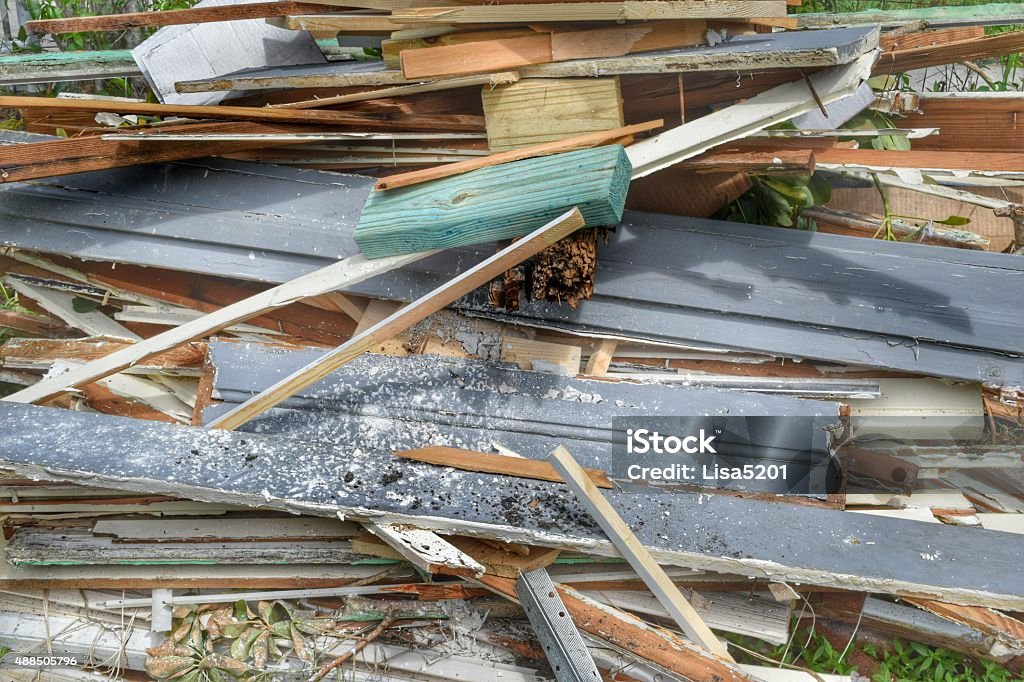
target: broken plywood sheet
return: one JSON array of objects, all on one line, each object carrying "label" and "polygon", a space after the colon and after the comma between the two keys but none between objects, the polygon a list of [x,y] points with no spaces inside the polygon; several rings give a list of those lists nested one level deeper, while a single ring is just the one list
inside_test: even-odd
[{"label": "broken plywood sheet", "polygon": [[[613,555],[615,551],[580,506],[569,500],[564,485],[456,471],[439,472],[429,465],[395,461],[389,451],[379,451],[358,440],[339,447],[315,438],[297,439],[191,428],[3,402],[0,406],[0,464],[32,478],[96,482],[120,489],[173,493],[204,501],[232,502],[329,517],[341,513],[348,520],[406,524],[436,530],[470,529],[475,536],[587,551],[591,554]],[[1024,587],[1018,577],[1024,549],[999,532],[886,519],[837,511],[706,494],[639,494],[612,490],[607,498],[660,563],[860,590],[927,597],[954,603],[1024,609]],[[582,455],[583,443],[572,444]]]},{"label": "broken plywood sheet", "polygon": [[[214,77],[256,65],[265,67],[299,63],[327,63],[311,33],[278,28],[261,19],[236,21],[203,23],[164,27],[132,50],[132,55],[151,88],[161,102],[180,104],[215,104],[230,96],[230,92],[211,94],[180,94],[174,88],[178,80]],[[211,7],[259,0],[204,0],[195,7]]]}]

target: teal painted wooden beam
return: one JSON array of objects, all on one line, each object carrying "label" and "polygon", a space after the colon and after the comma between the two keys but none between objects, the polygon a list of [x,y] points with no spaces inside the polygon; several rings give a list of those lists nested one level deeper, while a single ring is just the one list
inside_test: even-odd
[{"label": "teal painted wooden beam", "polygon": [[354,240],[367,259],[495,241],[524,235],[575,206],[579,208],[588,227],[614,225],[621,220],[631,173],[631,165],[621,145],[610,145],[488,167],[460,175],[392,190],[375,192],[370,195],[354,232]]}]

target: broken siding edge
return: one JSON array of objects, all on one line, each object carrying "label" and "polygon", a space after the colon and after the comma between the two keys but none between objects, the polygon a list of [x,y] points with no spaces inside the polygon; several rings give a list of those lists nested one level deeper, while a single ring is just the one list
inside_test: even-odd
[{"label": "broken siding edge", "polygon": [[[129,491],[146,490],[171,493],[197,501],[274,509],[296,514],[304,513],[349,521],[411,526],[444,534],[459,534],[501,541],[573,550],[609,557],[620,557],[610,541],[574,538],[563,534],[469,521],[453,522],[442,517],[409,515],[375,510],[365,507],[349,507],[342,509],[328,505],[299,502],[267,495],[262,503],[252,503],[252,496],[220,490],[217,494],[206,488],[178,483],[172,485],[154,479],[113,477],[41,466],[7,462],[4,467],[34,480],[79,482],[84,479],[106,487]],[[1024,596],[960,588],[938,588],[923,584],[884,578],[868,578],[861,576],[790,567],[768,560],[713,557],[691,552],[677,552],[647,547],[658,563],[743,575],[752,578],[776,578],[792,583],[801,583],[932,599],[966,605],[1013,610],[1024,610]]]}]

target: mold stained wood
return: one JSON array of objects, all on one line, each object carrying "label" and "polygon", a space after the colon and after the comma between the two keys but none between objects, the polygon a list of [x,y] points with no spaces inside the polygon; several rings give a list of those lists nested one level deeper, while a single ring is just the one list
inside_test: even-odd
[{"label": "mold stained wood", "polygon": [[[348,519],[407,524],[434,530],[459,530],[484,537],[585,550],[609,556],[615,551],[583,509],[570,500],[563,485],[456,471],[439,472],[432,466],[406,462],[396,465],[389,450],[335,446],[318,441],[180,427],[24,405],[4,404],[0,406],[0,464],[25,476],[49,480],[88,481],[119,489],[168,492],[203,501],[232,502],[323,516],[342,514]],[[815,508],[699,494],[649,495],[615,490],[605,496],[660,563],[749,575],[783,577],[788,581],[931,598],[954,603],[1024,609],[1024,587],[1017,578],[1024,549],[999,532],[888,519]]]}]

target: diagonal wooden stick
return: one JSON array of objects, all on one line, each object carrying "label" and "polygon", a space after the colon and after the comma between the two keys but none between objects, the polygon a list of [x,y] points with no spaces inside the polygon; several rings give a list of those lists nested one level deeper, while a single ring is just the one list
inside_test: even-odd
[{"label": "diagonal wooden stick", "polygon": [[46,379],[2,399],[10,402],[29,403],[41,403],[121,371],[160,353],[185,343],[211,335],[225,328],[290,303],[343,288],[385,273],[430,255],[435,252],[423,252],[404,256],[367,260],[360,254],[335,263],[237,302],[78,367],[57,376]]},{"label": "diagonal wooden stick", "polygon": [[342,366],[436,312],[511,268],[582,227],[585,222],[577,207],[564,214],[403,308],[272,386],[210,423],[207,427],[233,430],[327,376]]},{"label": "diagonal wooden stick", "polygon": [[551,453],[548,460],[559,473],[580,502],[588,511],[629,564],[637,573],[688,638],[730,662],[734,662],[725,645],[717,638],[617,512],[597,488],[568,451],[560,446]]}]

